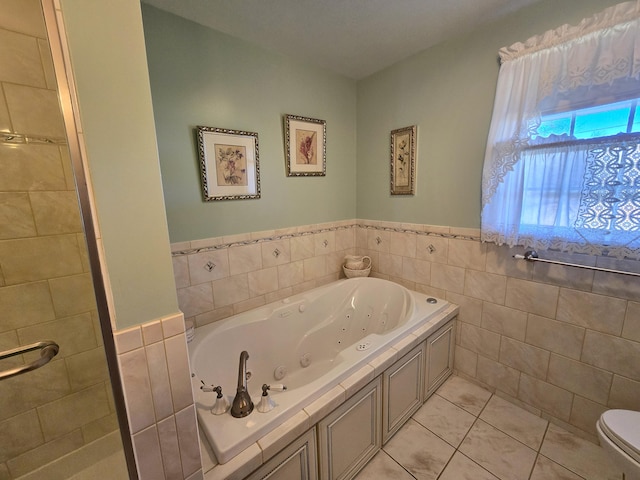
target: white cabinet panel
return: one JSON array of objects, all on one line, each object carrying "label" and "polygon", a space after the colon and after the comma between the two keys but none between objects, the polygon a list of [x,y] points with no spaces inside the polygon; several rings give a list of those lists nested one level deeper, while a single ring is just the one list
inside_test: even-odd
[{"label": "white cabinet panel", "polygon": [[383,379],[383,445],[391,437],[423,403],[424,361],[425,344],[423,343],[399,360],[391,367],[384,372]]},{"label": "white cabinet panel", "polygon": [[453,319],[427,338],[426,345],[426,360],[425,400],[440,386],[453,371],[453,365],[455,342],[455,319]]},{"label": "white cabinet panel", "polygon": [[326,417],[318,423],[320,475],[322,480],[340,480],[353,478],[358,471],[373,457],[381,447],[381,419],[382,397],[381,378],[378,377]]},{"label": "white cabinet panel", "polygon": [[249,480],[317,480],[316,429],[314,427],[294,441],[246,479]]}]

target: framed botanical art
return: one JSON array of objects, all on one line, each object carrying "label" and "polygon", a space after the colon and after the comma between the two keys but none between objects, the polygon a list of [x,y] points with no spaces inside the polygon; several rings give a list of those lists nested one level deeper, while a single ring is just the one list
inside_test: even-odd
[{"label": "framed botanical art", "polygon": [[417,128],[415,125],[391,131],[391,195],[415,195],[416,134]]},{"label": "framed botanical art", "polygon": [[197,140],[204,200],[210,201],[260,198],[260,181],[258,137],[257,133],[220,128],[197,126]]},{"label": "framed botanical art", "polygon": [[285,115],[285,140],[287,176],[326,176],[326,121],[293,115]]}]

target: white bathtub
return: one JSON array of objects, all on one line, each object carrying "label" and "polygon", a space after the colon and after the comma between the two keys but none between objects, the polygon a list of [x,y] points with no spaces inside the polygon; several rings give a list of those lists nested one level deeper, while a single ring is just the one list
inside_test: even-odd
[{"label": "white bathtub", "polygon": [[[196,329],[194,340],[189,344],[193,388],[199,423],[211,445],[219,463],[225,463],[270,431],[288,419],[403,338],[427,323],[448,306],[448,302],[411,291],[393,282],[374,278],[356,278],[339,281]],[[247,369],[250,374],[248,390],[256,407],[260,400],[262,385],[283,383],[287,391],[269,393],[277,407],[266,413],[254,411],[245,418],[233,418],[231,414],[213,415],[210,411],[217,395],[200,390],[201,383],[222,386],[224,396],[232,403],[237,388],[240,353],[245,349],[249,354]]]}]

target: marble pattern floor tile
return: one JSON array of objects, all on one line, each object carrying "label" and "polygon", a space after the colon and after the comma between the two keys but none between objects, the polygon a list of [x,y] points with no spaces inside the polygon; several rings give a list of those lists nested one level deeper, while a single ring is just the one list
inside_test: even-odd
[{"label": "marble pattern floor tile", "polygon": [[453,375],[437,391],[412,417],[355,478],[359,480],[384,479],[413,480],[622,480],[622,474],[618,472],[602,448],[536,416],[465,379]]},{"label": "marble pattern floor tile", "polygon": [[549,479],[564,480],[580,480],[584,477],[581,477],[567,469],[542,455],[539,455],[536,461],[530,480],[545,480]]},{"label": "marble pattern floor tile", "polygon": [[436,435],[413,420],[409,420],[384,447],[385,452],[417,478],[422,479],[436,480],[455,452],[454,448]]},{"label": "marble pattern floor tile", "polygon": [[439,478],[439,480],[498,480],[498,477],[497,477],[458,451],[457,451]]},{"label": "marble pattern floor tile", "polygon": [[476,420],[476,417],[437,394],[433,394],[425,403],[413,416],[414,420],[437,435],[451,445],[457,448],[460,444]]},{"label": "marble pattern floor tile", "polygon": [[438,389],[437,393],[454,404],[474,415],[479,415],[492,395],[490,392],[475,384],[454,375]]},{"label": "marble pattern floor tile", "polygon": [[[536,457],[536,452],[496,428],[481,420],[477,420],[459,448],[461,452],[500,478],[509,478],[515,480],[527,480],[532,470]],[[501,454],[496,455],[497,451]]]},{"label": "marble pattern floor tile", "polygon": [[523,443],[529,447],[537,451],[540,447],[546,431],[548,422],[540,417],[524,410],[512,403],[497,396],[492,396],[479,418],[510,436]]},{"label": "marble pattern floor tile", "polygon": [[573,435],[558,426],[550,424],[543,444],[540,453],[559,464],[585,478],[591,480],[620,480],[623,476],[612,470],[612,466],[609,457],[602,448],[588,441]]},{"label": "marble pattern floor tile", "polygon": [[387,454],[383,451],[379,451],[374,457],[357,476],[357,480],[377,480],[381,479],[396,480],[414,480],[414,477],[403,468],[403,466],[399,464]]}]

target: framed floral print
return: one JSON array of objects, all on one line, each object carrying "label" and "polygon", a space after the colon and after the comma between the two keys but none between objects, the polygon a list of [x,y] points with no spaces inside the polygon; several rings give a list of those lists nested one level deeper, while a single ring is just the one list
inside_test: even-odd
[{"label": "framed floral print", "polygon": [[293,115],[285,115],[285,134],[286,166],[287,176],[326,176],[326,121]]},{"label": "framed floral print", "polygon": [[197,140],[204,200],[210,201],[260,198],[260,181],[258,137],[257,133],[220,128],[197,126]]},{"label": "framed floral print", "polygon": [[415,125],[398,129],[391,131],[391,195],[415,195],[416,134],[417,128]]}]

